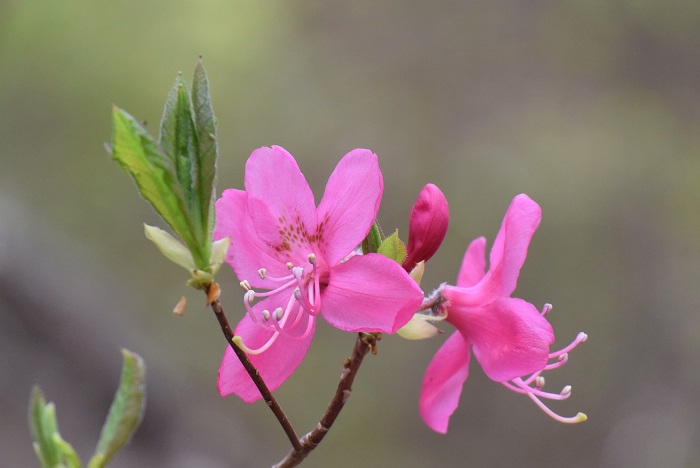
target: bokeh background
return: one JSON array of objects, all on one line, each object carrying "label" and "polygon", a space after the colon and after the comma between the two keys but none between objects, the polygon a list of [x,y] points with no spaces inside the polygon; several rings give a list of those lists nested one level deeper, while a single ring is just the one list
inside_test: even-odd
[{"label": "bokeh background", "polygon": [[[562,347],[583,330],[591,336],[562,369],[548,375],[548,388],[574,385],[571,399],[550,405],[565,416],[586,411],[589,422],[567,427],[548,419],[530,401],[487,379],[475,363],[447,435],[433,434],[420,420],[416,403],[423,371],[445,336],[418,344],[387,336],[362,367],[348,405],[321,446],[308,458],[308,466],[393,466],[700,467],[700,287],[700,3],[695,1],[577,0],[287,2],[222,0],[188,2],[3,0],[0,9],[0,466],[36,466],[25,418],[31,385],[37,383],[57,406],[61,433],[86,458],[92,452],[119,376],[121,346],[143,354],[149,368],[149,402],[143,426],[112,467],[239,467],[271,465],[287,452],[289,444],[265,405],[220,398],[214,384],[225,342],[201,296],[185,287],[186,274],[163,258],[143,235],[142,222],[163,225],[102,146],[110,137],[110,110],[113,102],[145,121],[155,134],[165,96],[179,70],[189,79],[198,55],[202,54],[209,73],[220,136],[219,189],[242,186],[244,161],[254,148],[278,144],[296,156],[318,198],[338,158],[358,146],[378,153],[386,184],[379,222],[406,235],[408,210],[424,183],[436,183],[450,200],[451,226],[442,249],[427,266],[425,290],[455,279],[466,244],[481,234],[493,239],[512,196],[525,191],[543,207],[544,218],[530,249],[516,295],[537,304],[554,303],[551,319]],[[303,365],[276,394],[300,433],[312,428],[328,402],[355,337],[322,325]],[[243,296],[230,268],[221,273],[224,305],[235,323]],[[183,293],[190,299],[186,316],[178,318],[170,312]]]}]

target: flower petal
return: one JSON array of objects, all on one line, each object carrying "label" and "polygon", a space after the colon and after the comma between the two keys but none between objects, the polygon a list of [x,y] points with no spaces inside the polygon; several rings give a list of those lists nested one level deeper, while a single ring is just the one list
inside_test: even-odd
[{"label": "flower petal", "polygon": [[316,208],[313,193],[291,154],[279,146],[274,146],[270,148],[264,147],[254,151],[246,163],[245,186],[248,197],[248,210],[258,235],[271,246],[289,251],[294,250],[293,245],[308,247],[308,236],[313,235],[316,230]]},{"label": "flower petal", "polygon": [[[520,194],[513,199],[505,215],[500,229],[495,239],[490,254],[490,268],[488,280],[498,284],[501,296],[509,296],[515,290],[520,270],[526,258],[529,243],[541,220],[541,207],[525,194]],[[494,284],[494,288],[498,287]]]},{"label": "flower petal", "polygon": [[[314,333],[313,328],[308,335],[302,339],[297,339],[283,334],[277,337],[276,341],[265,351],[256,355],[248,355],[249,359],[258,370],[269,389],[273,391],[281,385],[294,371],[302,361],[311,343]],[[250,403],[262,398],[259,391],[233,351],[229,345],[226,349],[219,371],[217,386],[222,397],[235,393],[244,401]],[[235,330],[235,335],[241,337],[245,345],[252,349],[261,348],[275,333],[255,323],[247,314],[239,323]],[[256,310],[266,308],[274,311],[274,296],[256,305]],[[298,328],[306,328],[306,322],[298,324]],[[302,333],[291,332],[299,337]]]},{"label": "flower petal", "polygon": [[230,264],[236,273],[240,280],[248,280],[253,287],[270,288],[269,282],[260,278],[257,270],[263,267],[267,268],[269,274],[278,277],[286,276],[290,273],[285,266],[288,251],[281,253],[259,238],[247,209],[247,196],[245,191],[230,189],[225,191],[216,203],[216,223],[213,235],[214,240],[231,237],[231,244],[226,255],[226,262]]},{"label": "flower petal", "polygon": [[356,255],[331,269],[329,284],[322,292],[322,315],[334,327],[347,331],[384,332],[393,333],[406,324],[420,307],[423,297],[422,291],[398,263],[379,254]]},{"label": "flower petal", "polygon": [[446,234],[449,222],[449,212],[447,200],[438,187],[433,184],[427,184],[422,190],[413,206],[410,216],[410,221],[407,247],[407,256],[402,265],[406,271],[411,271],[419,261],[428,261],[439,248]]},{"label": "flower petal", "polygon": [[349,254],[364,239],[376,217],[383,190],[383,181],[376,155],[365,149],[355,149],[342,158],[329,178],[323,197],[318,207],[319,243],[325,251],[324,256],[330,266],[334,265]]},{"label": "flower petal", "polygon": [[549,347],[554,341],[554,333],[551,326],[532,304],[517,298],[503,298],[482,307],[460,307],[460,288],[447,286],[444,294],[452,302],[452,309],[446,320],[451,323],[467,337],[471,343],[474,354],[486,374],[494,381],[502,382],[526,375],[543,369],[548,361]]},{"label": "flower petal", "polygon": [[456,285],[462,287],[470,287],[476,285],[484,277],[485,271],[485,248],[486,240],[483,236],[472,241],[468,247],[465,253],[457,281]]},{"label": "flower petal", "polygon": [[469,353],[469,344],[458,330],[443,344],[433,358],[427,369],[423,379],[419,404],[421,417],[430,428],[439,433],[446,433],[450,417],[457,408],[464,383],[468,377]]}]

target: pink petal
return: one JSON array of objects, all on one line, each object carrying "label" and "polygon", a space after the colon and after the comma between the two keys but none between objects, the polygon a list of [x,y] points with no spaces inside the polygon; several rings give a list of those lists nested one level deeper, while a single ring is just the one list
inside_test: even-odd
[{"label": "pink petal", "polygon": [[226,237],[231,237],[231,244],[227,253],[226,260],[233,268],[239,278],[248,280],[253,287],[270,288],[269,281],[263,280],[259,277],[257,270],[263,267],[267,268],[270,275],[280,277],[290,274],[285,265],[288,256],[286,251],[281,253],[277,251],[258,236],[247,209],[247,196],[245,191],[230,189],[224,191],[221,197],[216,203],[216,224],[212,236],[216,240]]},{"label": "pink petal", "polygon": [[459,288],[447,286],[444,294],[453,304],[447,319],[471,342],[474,354],[485,372],[492,380],[501,382],[542,370],[548,361],[549,347],[554,341],[554,334],[551,326],[532,304],[517,298],[503,298],[482,307],[460,307]]},{"label": "pink petal", "polygon": [[487,281],[494,282],[493,288],[500,290],[499,296],[509,296],[515,290],[520,270],[525,260],[530,241],[541,220],[541,208],[525,194],[520,194],[513,199],[507,211],[490,253],[490,269]]},{"label": "pink petal", "polygon": [[457,408],[464,383],[468,377],[469,353],[469,344],[458,330],[443,344],[433,358],[427,369],[422,383],[419,407],[422,418],[429,427],[438,433],[446,433],[450,417]]},{"label": "pink petal", "polygon": [[319,244],[325,249],[324,256],[327,263],[331,266],[336,264],[350,253],[364,239],[376,217],[383,190],[383,181],[376,155],[366,149],[355,149],[346,155],[338,164],[330,177],[318,209],[318,218],[320,239]]},{"label": "pink petal", "polygon": [[407,256],[403,263],[404,269],[410,272],[418,262],[429,260],[439,248],[446,234],[449,221],[449,212],[447,200],[438,187],[432,184],[427,184],[420,193],[411,211],[407,249]]},{"label": "pink petal", "polygon": [[476,285],[484,277],[485,271],[485,248],[486,240],[483,236],[472,241],[468,247],[465,253],[457,281],[457,286],[464,287],[470,287]]},{"label": "pink petal", "polygon": [[254,151],[246,163],[245,186],[248,197],[248,209],[258,235],[266,242],[275,248],[290,251],[300,246],[305,249],[304,257],[312,251],[308,248],[308,237],[316,232],[316,209],[313,194],[309,186],[294,159],[287,151],[280,147],[275,146],[271,148],[264,147]]},{"label": "pink petal", "polygon": [[[301,362],[309,347],[313,337],[313,329],[305,339],[296,339],[283,334],[265,351],[260,354],[247,356],[257,369],[270,390],[274,391],[291,375]],[[250,403],[262,398],[259,391],[233,351],[229,345],[226,349],[219,371],[218,388],[221,396],[236,394],[244,401]],[[274,333],[253,322],[247,314],[239,323],[235,330],[235,335],[241,336],[245,345],[252,349],[257,349],[267,342]],[[274,301],[269,298],[256,305],[256,311],[265,308],[271,311],[276,307]],[[306,322],[303,318],[297,329],[291,331],[293,335],[300,336],[306,327]]]},{"label": "pink petal", "polygon": [[398,263],[379,254],[356,255],[347,261],[339,264],[332,268],[327,288],[322,291],[322,315],[331,325],[342,330],[354,332],[360,331],[393,333],[407,323],[419,308],[422,302],[423,292]]}]

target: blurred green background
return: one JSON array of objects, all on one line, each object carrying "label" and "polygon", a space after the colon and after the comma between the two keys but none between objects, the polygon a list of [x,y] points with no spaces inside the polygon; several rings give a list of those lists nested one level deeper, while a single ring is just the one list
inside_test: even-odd
[{"label": "blurred green background", "polygon": [[[121,346],[142,354],[149,368],[149,402],[143,427],[111,466],[218,467],[271,465],[288,451],[288,442],[265,406],[218,396],[214,382],[225,343],[201,295],[185,288],[186,274],[163,258],[143,234],[142,222],[163,225],[102,146],[110,137],[110,105],[115,103],[146,122],[155,134],[164,100],[178,70],[189,80],[198,55],[202,53],[210,78],[220,137],[219,189],[242,186],[244,161],[254,148],[278,144],[293,153],[318,197],[337,160],[356,146],[378,153],[386,186],[379,220],[387,231],[397,226],[405,237],[410,206],[425,182],[439,185],[451,204],[451,226],[443,247],[429,264],[423,284],[426,290],[455,279],[466,244],[481,234],[492,240],[512,196],[525,191],[543,207],[544,218],[530,249],[515,295],[537,304],[554,303],[551,319],[561,347],[583,330],[591,336],[562,369],[547,375],[549,389],[574,385],[571,399],[550,405],[565,416],[586,411],[589,422],[567,427],[548,419],[530,401],[487,379],[475,363],[447,435],[433,434],[419,419],[417,404],[422,373],[444,337],[418,343],[387,336],[361,369],[350,402],[324,442],[308,459],[308,466],[449,466],[700,467],[700,287],[700,3],[623,0],[466,2],[172,1],[165,2],[4,0],[0,5],[0,431],[2,466],[35,466],[25,416],[31,385],[37,382],[56,404],[62,434],[86,458],[93,449],[119,376]],[[324,410],[355,337],[322,325],[303,365],[276,394],[300,433],[312,428]],[[232,271],[226,266],[221,273],[224,306],[236,322],[242,296]],[[183,293],[189,297],[188,313],[180,319],[169,312]]]}]

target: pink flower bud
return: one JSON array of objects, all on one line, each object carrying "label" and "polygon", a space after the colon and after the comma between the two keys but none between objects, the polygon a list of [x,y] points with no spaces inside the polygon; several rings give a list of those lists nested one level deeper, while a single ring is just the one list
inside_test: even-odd
[{"label": "pink flower bud", "polygon": [[419,261],[426,261],[432,257],[438,249],[446,235],[449,219],[448,201],[438,187],[432,184],[427,184],[420,193],[411,211],[407,250],[407,256],[402,265],[406,271],[411,271]]}]

